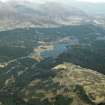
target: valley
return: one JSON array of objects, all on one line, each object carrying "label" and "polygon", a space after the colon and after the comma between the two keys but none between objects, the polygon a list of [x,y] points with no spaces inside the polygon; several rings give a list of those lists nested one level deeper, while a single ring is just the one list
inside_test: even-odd
[{"label": "valley", "polygon": [[84,2],[80,0],[69,1],[59,0],[55,1],[43,0],[44,2],[37,0],[41,3],[38,3],[34,0],[11,0],[3,1],[5,0],[0,1],[0,105],[105,105],[105,14],[105,3],[94,3],[90,0],[89,2]]},{"label": "valley", "polygon": [[3,105],[16,105],[14,104],[21,105],[59,105],[59,103],[64,103],[61,105],[77,105],[78,101],[80,105],[104,105],[105,101],[105,90],[104,92],[105,84],[105,70],[104,72],[105,66],[104,64],[105,60],[105,48],[104,50],[105,42],[104,37],[105,31],[102,27],[89,24],[85,25],[75,26],[62,27],[58,28],[29,28],[10,30],[0,32],[0,104]]}]

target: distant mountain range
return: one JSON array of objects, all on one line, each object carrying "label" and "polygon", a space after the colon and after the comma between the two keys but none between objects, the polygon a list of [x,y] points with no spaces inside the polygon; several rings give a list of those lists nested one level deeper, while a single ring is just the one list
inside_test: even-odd
[{"label": "distant mountain range", "polygon": [[[8,2],[4,2],[6,3],[0,2],[0,30],[11,29],[17,28],[32,27],[57,27],[61,26],[76,25],[84,24],[97,23],[95,24],[105,23],[105,20],[98,18],[98,19],[96,18],[92,19],[94,18],[88,15],[90,14],[85,13],[82,9],[80,9],[77,7],[68,6],[67,4],[51,2],[41,3],[34,3],[26,1],[27,2],[23,1],[20,2],[16,1],[12,1]],[[95,19],[97,20],[95,22],[94,19]],[[99,21],[100,20],[102,21]]]},{"label": "distant mountain range", "polygon": [[52,19],[59,18],[68,18],[72,16],[81,16],[83,17],[87,15],[84,12],[77,8],[72,7],[68,7],[68,6],[61,3],[50,2],[39,4],[37,4],[37,3],[32,6],[32,4],[31,3],[27,4],[29,2],[20,3],[14,2],[16,3],[9,2],[8,4],[6,3],[2,3],[1,1],[0,6],[0,14],[3,14],[0,17],[0,18],[4,17],[3,18],[7,15],[8,20],[11,16],[11,14],[16,15],[11,17],[13,17],[17,18],[14,16],[23,16],[27,17],[28,16],[36,18],[37,16],[39,19],[39,15],[41,17],[45,17],[49,19],[54,18]]},{"label": "distant mountain range", "polygon": [[15,27],[28,27],[26,26],[35,27],[51,27],[55,26],[72,25],[79,24],[84,21],[86,22],[87,18],[88,18],[87,14],[83,11],[79,9],[74,7],[70,7],[63,4],[51,2],[49,2],[42,4],[37,4],[37,3],[33,5],[32,3],[24,2],[25,3],[20,2],[22,3],[14,2],[16,3],[11,2],[5,3],[0,2],[0,27],[2,28],[6,27],[10,28]]}]

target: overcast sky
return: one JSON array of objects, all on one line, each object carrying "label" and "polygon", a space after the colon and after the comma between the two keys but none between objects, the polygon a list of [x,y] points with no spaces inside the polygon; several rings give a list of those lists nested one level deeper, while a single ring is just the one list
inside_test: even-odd
[{"label": "overcast sky", "polygon": [[75,0],[78,1],[89,2],[95,3],[104,2],[105,2],[105,0]]},{"label": "overcast sky", "polygon": [[[26,1],[36,2],[40,2],[53,1],[60,2],[64,2],[77,1],[88,2],[92,3],[96,3],[105,2],[105,0],[23,0]],[[10,0],[0,0],[0,1],[5,2]],[[22,0],[17,0],[20,1]],[[11,0],[13,1],[15,0]]]}]

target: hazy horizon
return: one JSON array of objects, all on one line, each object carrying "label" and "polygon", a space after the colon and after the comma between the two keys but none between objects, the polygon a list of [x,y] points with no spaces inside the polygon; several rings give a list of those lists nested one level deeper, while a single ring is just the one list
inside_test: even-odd
[{"label": "hazy horizon", "polygon": [[[38,0],[34,1],[36,0],[14,0],[17,1],[25,1],[37,3],[51,2],[61,2],[65,3],[78,2],[82,2],[86,3],[84,2],[93,3],[105,3],[105,0],[73,0],[75,1],[70,0],[64,1],[66,0],[42,0],[44,1],[40,0],[36,1]],[[2,2],[15,1],[13,0],[0,0]]]}]

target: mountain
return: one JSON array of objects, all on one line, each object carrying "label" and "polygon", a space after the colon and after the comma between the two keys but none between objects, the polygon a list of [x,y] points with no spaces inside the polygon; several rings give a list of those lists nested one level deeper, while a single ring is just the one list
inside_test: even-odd
[{"label": "mountain", "polygon": [[65,4],[60,3],[50,2],[39,4],[37,3],[33,4],[29,2],[23,2],[19,3],[14,1],[15,2],[10,1],[12,2],[4,3],[0,2],[0,24],[1,29],[7,28],[26,27],[52,27],[57,26],[55,27],[66,25],[74,25],[83,24],[80,22],[86,22],[87,18],[88,17],[86,13],[79,9],[78,8],[66,6]]},{"label": "mountain", "polygon": [[[19,2],[17,0],[11,1],[11,0],[7,2],[0,2],[0,30],[5,30],[10,29],[21,28],[38,27],[42,28],[47,27],[54,27],[69,26],[73,25],[90,24],[99,25],[103,27],[105,27],[104,23],[105,23],[104,15],[99,15],[102,13],[97,11],[99,10],[95,9],[97,7],[101,8],[100,7],[100,5],[95,5],[95,7],[91,4],[91,6],[88,2],[87,4],[90,8],[89,10],[89,7],[87,11],[86,7],[87,9],[86,3],[76,3],[68,5],[68,4],[53,2],[38,3],[21,0],[23,1]],[[96,11],[94,12],[92,12],[92,10]],[[92,7],[93,7],[95,8],[93,9]],[[92,15],[93,14],[95,15]]]},{"label": "mountain", "polygon": [[[48,67],[44,65],[49,62],[48,61],[37,63],[30,59],[22,59],[17,62],[12,63],[12,69],[9,65],[6,70],[4,68],[0,74],[0,100],[1,105],[12,105],[16,104],[23,105],[69,105],[104,105],[105,103],[105,89],[104,91],[105,85],[105,77],[104,75],[89,69],[86,69],[76,65],[69,63],[65,63],[57,65],[54,66],[54,64]],[[25,64],[28,62],[28,65]],[[51,60],[50,63],[52,62]]]},{"label": "mountain", "polygon": [[105,23],[105,18],[97,15],[93,16],[74,6],[69,6],[65,4],[53,2],[39,3],[30,2],[22,0],[18,2],[20,0],[10,0],[7,2],[0,2],[0,105],[105,105]]},{"label": "mountain", "polygon": [[103,3],[99,2],[101,3],[94,3],[84,2],[80,1],[82,2],[77,2],[70,4],[73,6],[79,7],[82,11],[83,10],[88,14],[92,15],[93,16],[98,15],[96,16],[101,16],[105,17],[105,3],[101,2]]},{"label": "mountain", "polygon": [[6,19],[8,16],[8,18],[13,16],[12,15],[16,14],[15,13],[15,10],[11,7],[8,5],[4,3],[0,2],[0,19],[3,20],[1,19]]}]

